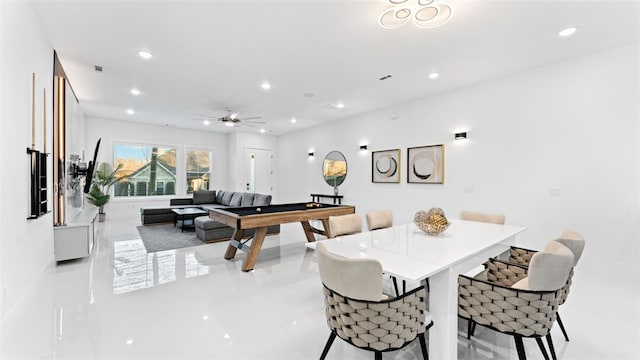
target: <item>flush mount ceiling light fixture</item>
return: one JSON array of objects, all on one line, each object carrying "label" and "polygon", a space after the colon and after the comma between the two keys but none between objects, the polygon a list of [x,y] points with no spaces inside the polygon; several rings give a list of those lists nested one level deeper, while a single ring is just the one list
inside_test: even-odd
[{"label": "flush mount ceiling light fixture", "polygon": [[416,26],[426,28],[433,28],[441,25],[448,21],[451,17],[453,12],[451,6],[438,0],[386,0],[386,2],[393,6],[384,10],[379,19],[379,24],[385,28],[391,29],[400,27],[405,25],[411,18]]},{"label": "flush mount ceiling light fixture", "polygon": [[138,52],[138,55],[143,59],[147,60],[152,58],[153,56],[150,52],[143,50],[142,50]]},{"label": "flush mount ceiling light fixture", "polygon": [[575,27],[568,27],[558,32],[558,36],[563,37],[568,37],[572,35],[576,32],[577,28]]}]

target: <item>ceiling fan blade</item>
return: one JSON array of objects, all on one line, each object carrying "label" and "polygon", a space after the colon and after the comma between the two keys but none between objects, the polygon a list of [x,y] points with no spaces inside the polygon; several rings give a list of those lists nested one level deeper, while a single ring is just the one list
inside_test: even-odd
[{"label": "ceiling fan blade", "polygon": [[264,121],[249,121],[243,120],[244,123],[257,124],[266,124],[266,122]]},{"label": "ceiling fan blade", "polygon": [[240,119],[243,121],[250,120],[259,119],[263,118],[260,116],[252,116],[254,117],[248,117]]},{"label": "ceiling fan blade", "polygon": [[239,113],[240,112],[234,112],[236,113],[231,113],[229,116],[230,119],[234,120],[238,117]]}]

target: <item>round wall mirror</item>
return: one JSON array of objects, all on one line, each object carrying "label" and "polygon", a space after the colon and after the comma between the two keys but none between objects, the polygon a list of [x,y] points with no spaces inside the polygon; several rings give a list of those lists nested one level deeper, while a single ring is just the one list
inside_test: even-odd
[{"label": "round wall mirror", "polygon": [[347,164],[346,159],[342,153],[338,151],[332,151],[328,153],[323,162],[323,168],[322,168],[324,180],[331,186],[335,187],[341,185],[346,178],[347,170]]}]

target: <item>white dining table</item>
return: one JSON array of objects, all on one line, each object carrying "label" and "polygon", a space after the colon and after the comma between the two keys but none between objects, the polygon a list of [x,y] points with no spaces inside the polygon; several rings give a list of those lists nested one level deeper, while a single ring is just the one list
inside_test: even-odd
[{"label": "white dining table", "polygon": [[[477,222],[453,219],[447,230],[437,235],[429,235],[417,228],[413,223],[394,226],[389,228],[321,240],[329,252],[345,258],[373,258],[381,262],[384,272],[401,280],[423,283],[429,280],[429,309],[435,325],[428,331],[430,359],[457,360],[457,283],[459,274],[465,274],[483,264],[490,257],[500,254],[515,242],[515,237],[527,229],[525,227]],[[317,242],[311,242],[305,246],[315,249]]]}]

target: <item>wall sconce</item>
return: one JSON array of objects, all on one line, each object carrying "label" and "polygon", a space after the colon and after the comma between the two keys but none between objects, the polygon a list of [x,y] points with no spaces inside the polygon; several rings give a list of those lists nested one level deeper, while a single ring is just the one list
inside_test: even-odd
[{"label": "wall sconce", "polygon": [[309,157],[313,157],[314,156],[314,152],[309,152],[308,155]]},{"label": "wall sconce", "polygon": [[457,140],[462,140],[467,138],[467,133],[465,132],[461,132],[459,133],[455,133],[454,139]]},{"label": "wall sconce", "polygon": [[361,151],[364,151],[368,149],[368,145],[360,145],[360,147],[359,147]]}]

